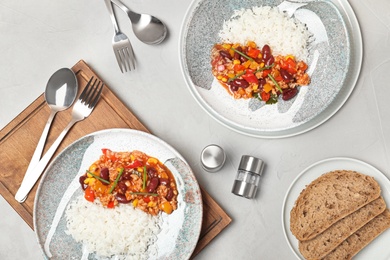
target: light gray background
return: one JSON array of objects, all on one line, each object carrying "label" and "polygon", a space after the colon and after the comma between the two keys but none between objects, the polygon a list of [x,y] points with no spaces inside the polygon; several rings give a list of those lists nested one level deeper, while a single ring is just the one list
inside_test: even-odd
[{"label": "light gray background", "polygon": [[[182,20],[189,5],[190,0],[123,0],[125,4],[137,11],[154,14],[166,23],[170,31],[169,38],[160,46],[150,46],[140,43],[132,33],[130,24],[124,14],[116,8],[122,29],[131,39],[138,61],[137,70],[123,75],[117,66],[111,46],[113,31],[105,5],[102,0],[59,0],[55,1],[45,0],[28,1],[1,0],[0,8],[0,129],[7,124],[42,93],[51,74],[61,67],[70,67],[83,58],[101,77],[130,109],[135,113],[151,132],[173,146],[187,159],[194,171],[199,182],[233,219],[232,223],[200,253],[197,259],[294,259],[293,255],[284,239],[281,221],[281,214],[283,199],[290,184],[301,171],[313,163],[326,158],[340,156],[352,157],[370,163],[390,177],[390,33],[390,2],[385,0],[369,1],[350,1],[360,23],[364,45],[364,59],[360,78],[350,98],[340,111],[323,125],[305,134],[285,139],[267,140],[244,136],[222,126],[207,115],[195,101],[186,86],[179,65],[178,42]],[[41,254],[33,232],[0,195],[0,259],[41,259]],[[248,200],[232,195],[231,189],[240,158],[245,153],[261,158],[267,162],[259,193],[255,200]],[[228,158],[225,167],[217,173],[208,173],[202,170],[199,164],[199,156],[202,148],[211,143],[217,143],[226,150]]]}]

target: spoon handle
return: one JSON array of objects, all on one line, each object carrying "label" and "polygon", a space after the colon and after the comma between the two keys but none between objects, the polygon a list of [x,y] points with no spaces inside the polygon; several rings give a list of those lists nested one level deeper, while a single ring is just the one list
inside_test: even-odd
[{"label": "spoon handle", "polygon": [[81,119],[73,119],[72,119],[65,128],[60,134],[53,144],[34,168],[32,168],[31,172],[26,175],[22,182],[20,187],[15,195],[15,199],[20,203],[24,202],[28,194],[31,190],[39,178],[57,149],[63,139],[72,126]]},{"label": "spoon handle", "polygon": [[119,28],[115,17],[114,11],[112,5],[111,0],[105,0],[105,3],[107,7],[112,23],[115,31],[115,33],[118,33],[119,32]]},{"label": "spoon handle", "polygon": [[52,123],[55,116],[58,111],[52,109],[50,113],[50,115],[46,123],[40,138],[33,155],[31,159],[25,174],[24,178],[26,178],[28,174],[30,174],[33,168],[38,164],[41,157],[50,128]]},{"label": "spoon handle", "polygon": [[126,13],[127,13],[130,19],[133,23],[138,21],[139,20],[141,15],[132,11],[125,5],[119,0],[109,0],[112,2],[116,5]]}]

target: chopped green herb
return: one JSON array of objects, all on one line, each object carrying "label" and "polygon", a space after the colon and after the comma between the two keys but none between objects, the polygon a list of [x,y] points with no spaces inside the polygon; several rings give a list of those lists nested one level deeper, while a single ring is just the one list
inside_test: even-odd
[{"label": "chopped green herb", "polygon": [[158,196],[158,194],[156,193],[139,192],[130,192],[129,194],[133,195],[137,195],[152,196]]},{"label": "chopped green herb", "polygon": [[112,186],[109,191],[110,195],[115,188],[116,187],[119,180],[124,170],[124,168],[121,168],[119,173]]},{"label": "chopped green herb", "polygon": [[101,181],[102,182],[107,183],[105,184],[110,184],[110,182],[96,175],[89,171],[86,172],[91,175],[95,178]]},{"label": "chopped green herb", "polygon": [[268,74],[268,76],[273,82],[280,92],[283,93],[283,91],[277,82],[271,74]]},{"label": "chopped green herb", "polygon": [[267,102],[266,100],[266,104],[274,104],[278,102],[278,96],[274,94],[271,94],[270,98]]},{"label": "chopped green herb", "polygon": [[146,166],[144,166],[143,171],[143,187],[142,185],[143,189],[144,191],[146,187],[146,181],[147,173]]},{"label": "chopped green herb", "polygon": [[230,82],[234,80],[235,79],[236,79],[241,76],[245,74],[246,73],[245,69],[243,72],[239,73],[235,76],[233,78],[229,78],[228,82]]},{"label": "chopped green herb", "polygon": [[253,61],[253,59],[245,54],[239,51],[232,47],[231,49],[235,52],[248,59],[249,60]]},{"label": "chopped green herb", "polygon": [[269,66],[264,66],[264,67],[259,69],[254,72],[254,74],[255,74],[264,70],[271,69],[273,66],[274,68],[274,63]]}]

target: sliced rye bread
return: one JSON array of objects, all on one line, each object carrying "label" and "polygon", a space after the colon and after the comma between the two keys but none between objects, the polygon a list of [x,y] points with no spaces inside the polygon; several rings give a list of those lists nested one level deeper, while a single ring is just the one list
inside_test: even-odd
[{"label": "sliced rye bread", "polygon": [[341,244],[334,250],[322,260],[349,260],[354,256],[361,250],[370,243],[377,237],[390,227],[390,212],[387,208],[385,211],[373,219],[349,237]]},{"label": "sliced rye bread", "polygon": [[297,239],[301,241],[310,240],[341,219],[372,201],[380,197],[381,190],[379,185],[372,177],[353,171],[343,170],[339,170],[324,174],[313,181],[303,190],[297,199],[293,208],[290,213],[290,229]]},{"label": "sliced rye bread", "polygon": [[386,204],[383,198],[380,197],[335,223],[319,235],[310,240],[299,242],[299,250],[304,257],[309,260],[321,259],[331,252],[333,250],[347,238],[375,217],[383,212],[386,208]]}]

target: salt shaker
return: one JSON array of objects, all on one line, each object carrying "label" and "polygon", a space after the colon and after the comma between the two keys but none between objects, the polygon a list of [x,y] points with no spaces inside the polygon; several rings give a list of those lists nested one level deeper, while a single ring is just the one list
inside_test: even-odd
[{"label": "salt shaker", "polygon": [[203,169],[209,172],[216,172],[222,168],[224,164],[226,159],[226,155],[224,151],[220,146],[213,144],[207,146],[202,150],[201,155],[201,164]]},{"label": "salt shaker", "polygon": [[236,195],[244,197],[250,199],[254,198],[256,194],[264,167],[264,162],[261,160],[252,156],[247,155],[243,155],[240,162],[238,169],[237,175],[233,185],[232,192]]}]

